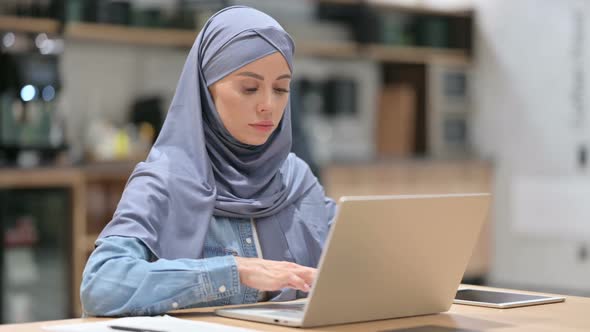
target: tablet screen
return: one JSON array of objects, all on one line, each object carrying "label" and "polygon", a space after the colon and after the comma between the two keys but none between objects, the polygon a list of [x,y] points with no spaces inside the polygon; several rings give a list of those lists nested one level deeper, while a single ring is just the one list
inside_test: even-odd
[{"label": "tablet screen", "polygon": [[536,300],[545,299],[550,298],[545,296],[529,295],[523,294],[502,292],[488,291],[469,289],[464,289],[458,291],[455,298],[457,300],[463,300],[468,301],[490,303],[497,304],[517,302]]}]

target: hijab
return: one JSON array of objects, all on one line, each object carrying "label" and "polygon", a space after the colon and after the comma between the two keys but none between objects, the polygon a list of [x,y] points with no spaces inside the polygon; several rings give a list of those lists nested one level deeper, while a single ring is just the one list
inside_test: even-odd
[{"label": "hijab", "polygon": [[[113,218],[98,238],[115,235],[139,238],[158,258],[174,259],[181,258],[202,258],[205,237],[213,216],[237,218],[262,218],[274,215],[295,202],[314,185],[315,178],[289,152],[291,148],[291,110],[288,102],[279,126],[263,145],[250,145],[239,142],[225,128],[216,110],[208,87],[241,67],[277,51],[283,56],[293,72],[294,43],[288,33],[271,17],[255,9],[243,6],[232,6],[219,11],[210,18],[196,38],[185,63],[162,129],[146,160],[138,164],[130,176]],[[280,229],[261,222],[258,232],[268,234]],[[288,238],[290,234],[276,234]],[[261,247],[266,246],[261,238]]]}]

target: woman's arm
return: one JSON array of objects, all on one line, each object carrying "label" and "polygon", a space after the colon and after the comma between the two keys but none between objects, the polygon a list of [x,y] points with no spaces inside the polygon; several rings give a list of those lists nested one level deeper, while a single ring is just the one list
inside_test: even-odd
[{"label": "woman's arm", "polygon": [[160,314],[172,310],[233,296],[240,293],[240,284],[260,290],[277,290],[287,287],[301,290],[307,292],[315,277],[315,269],[288,262],[281,262],[252,258],[235,257],[231,255],[213,257],[202,259],[180,259],[172,260],[160,259],[151,263],[152,252],[139,240],[131,237],[110,236],[97,241],[97,247],[89,258],[84,271],[80,292],[84,313],[91,316],[127,316]]},{"label": "woman's arm", "polygon": [[200,303],[233,296],[240,292],[240,282],[235,258],[231,255],[200,259],[182,259],[172,260],[160,259],[150,263],[151,252],[140,240],[130,237],[111,236],[97,241],[97,247],[90,256],[84,271],[80,292],[82,305],[85,313],[92,316],[153,315],[175,309],[194,305]]}]

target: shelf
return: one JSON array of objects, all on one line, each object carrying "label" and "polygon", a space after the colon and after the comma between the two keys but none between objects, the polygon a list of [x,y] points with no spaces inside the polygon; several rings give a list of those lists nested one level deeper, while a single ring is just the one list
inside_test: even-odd
[{"label": "shelf", "polygon": [[359,57],[359,46],[357,43],[350,41],[326,42],[320,41],[295,41],[295,48],[296,56],[313,56],[339,58],[350,58]]},{"label": "shelf", "polygon": [[423,64],[442,63],[449,64],[468,65],[470,62],[470,58],[466,51],[462,50],[444,49],[423,47],[401,46],[395,46],[372,44],[364,47],[362,51],[366,57],[379,61]]},{"label": "shelf", "polygon": [[445,16],[460,17],[470,17],[474,14],[472,9],[445,9],[434,7],[422,5],[409,5],[401,3],[396,3],[396,1],[386,0],[368,0],[368,5],[379,9],[397,11],[401,11],[418,14],[431,15]]},{"label": "shelf", "polygon": [[22,168],[0,168],[0,188],[44,188],[65,187],[77,185],[81,184],[83,180],[82,173],[76,168],[65,167],[63,168],[34,168],[30,169]]},{"label": "shelf", "polygon": [[460,17],[471,17],[473,14],[473,10],[468,8],[464,9],[446,9],[422,5],[414,5],[404,4],[403,1],[383,0],[318,0],[319,3],[337,5],[366,5],[366,6],[378,9],[396,11],[400,11],[418,14],[443,16]]},{"label": "shelf", "polygon": [[362,58],[369,59],[381,62],[390,62],[420,64],[431,64],[435,63],[467,65],[471,62],[470,57],[465,50],[409,46],[395,46],[375,44],[362,45],[355,42],[322,42],[296,41],[296,56],[309,56],[339,58]]},{"label": "shelf", "polygon": [[50,34],[58,34],[60,25],[57,20],[41,18],[15,17],[17,16],[0,16],[0,31],[23,32],[40,33],[42,32]]},{"label": "shelf", "polygon": [[357,0],[318,0],[319,3],[323,4],[342,5],[358,5],[364,2],[365,1]]},{"label": "shelf", "polygon": [[68,23],[65,29],[65,37],[69,39],[76,40],[98,41],[105,42],[128,44],[150,46],[175,47],[188,48],[192,47],[198,32],[190,30],[169,29],[145,28],[132,27],[104,24],[83,23]]},{"label": "shelf", "polygon": [[[296,56],[312,56],[338,58],[352,58],[365,57],[378,61],[412,63],[430,63],[435,62],[469,64],[469,57],[465,51],[459,50],[449,50],[432,48],[400,46],[401,47],[374,44],[367,46],[363,46],[355,42],[349,41],[324,42],[319,41],[296,41]],[[160,29],[137,28],[122,26],[87,23],[71,23],[66,26],[65,32],[66,38],[70,39],[152,46],[190,48],[198,32],[186,30]]]},{"label": "shelf", "polygon": [[[469,57],[465,51],[431,48],[400,46],[392,46],[373,44],[364,46],[352,41],[337,41],[331,42],[298,40],[296,44],[296,56],[312,56],[336,58],[354,58],[363,57],[379,61],[390,62],[415,63],[430,63],[435,62],[469,64]],[[65,27],[65,38],[72,40],[93,41],[137,45],[165,47],[191,48],[198,33],[199,32],[190,30],[145,28],[93,23],[68,23]],[[48,19],[25,18],[6,16],[0,16],[0,30],[11,31],[42,32],[55,34],[59,32],[59,21]],[[353,3],[357,1],[335,0],[322,0],[323,2],[338,3]]]},{"label": "shelf", "polygon": [[97,162],[85,165],[83,168],[86,182],[90,183],[97,182],[113,182],[122,181],[125,183],[134,169],[137,163],[142,160],[135,161],[102,162]]}]

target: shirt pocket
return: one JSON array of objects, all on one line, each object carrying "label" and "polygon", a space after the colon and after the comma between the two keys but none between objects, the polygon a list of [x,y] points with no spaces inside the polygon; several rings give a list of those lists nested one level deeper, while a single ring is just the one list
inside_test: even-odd
[{"label": "shirt pocket", "polygon": [[211,257],[224,256],[230,255],[237,256],[239,255],[239,252],[233,248],[227,248],[222,246],[212,245],[205,245],[203,249],[203,254],[205,258]]}]

